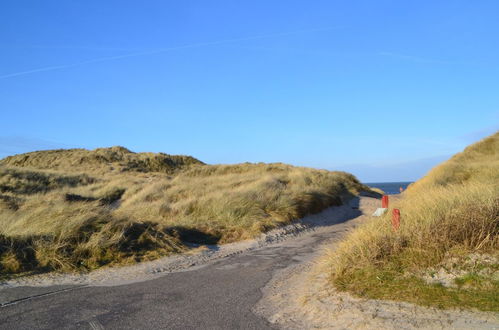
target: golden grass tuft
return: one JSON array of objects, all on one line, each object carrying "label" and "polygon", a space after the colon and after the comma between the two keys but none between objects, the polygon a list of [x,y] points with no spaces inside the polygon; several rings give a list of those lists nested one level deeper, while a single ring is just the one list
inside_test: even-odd
[{"label": "golden grass tuft", "polygon": [[419,275],[431,267],[436,267],[446,260],[455,257],[462,258],[472,253],[497,255],[499,251],[499,132],[469,147],[449,160],[430,171],[428,175],[411,186],[400,201],[391,204],[391,208],[401,209],[401,228],[395,232],[391,229],[391,210],[383,217],[373,219],[350,234],[338,248],[330,252],[325,259],[325,268],[336,287],[366,297],[409,301],[422,304],[444,307],[471,307],[486,310],[499,310],[499,282],[495,279],[487,279],[491,284],[487,291],[471,286],[465,288],[445,288],[425,283]]}]

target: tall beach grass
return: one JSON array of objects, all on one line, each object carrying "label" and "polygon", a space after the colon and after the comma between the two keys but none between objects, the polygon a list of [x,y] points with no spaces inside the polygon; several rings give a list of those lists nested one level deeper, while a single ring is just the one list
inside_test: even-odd
[{"label": "tall beach grass", "polygon": [[[401,226],[397,232],[391,229],[391,209],[384,217],[374,218],[356,230],[324,259],[324,271],[329,274],[331,282],[338,288],[364,297],[400,300],[443,307],[468,307],[486,310],[499,310],[499,280],[497,276],[498,264],[475,264],[472,269],[464,267],[466,258],[473,255],[498,256],[499,248],[499,132],[471,146],[435,168],[408,189],[399,201],[390,206],[401,210]],[[447,287],[425,281],[423,275],[429,270],[447,266],[449,260],[453,260],[453,267],[475,280],[462,287],[457,285],[463,279],[455,278],[456,286]],[[490,268],[486,273],[482,268]],[[484,272],[491,276],[483,277]]]},{"label": "tall beach grass", "polygon": [[120,264],[155,258],[160,256],[184,251],[190,243],[204,244],[225,243],[254,237],[265,231],[291,222],[307,214],[318,212],[332,205],[339,205],[352,196],[369,189],[350,174],[278,164],[205,165],[191,157],[160,154],[136,154],[120,147],[91,151],[78,149],[30,153],[6,158],[0,162],[0,273],[13,274],[29,271],[92,269],[110,264]]}]

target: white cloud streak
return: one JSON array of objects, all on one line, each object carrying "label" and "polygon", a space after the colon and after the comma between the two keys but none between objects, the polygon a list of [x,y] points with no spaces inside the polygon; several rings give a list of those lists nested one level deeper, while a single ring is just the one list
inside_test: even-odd
[{"label": "white cloud streak", "polygon": [[240,38],[228,39],[190,44],[164,48],[153,50],[114,56],[104,57],[94,59],[71,64],[45,67],[29,70],[0,75],[0,79],[6,79],[21,76],[42,72],[66,69],[94,63],[105,62],[128,58],[138,57],[142,56],[158,54],[166,52],[185,49],[206,47],[237,42],[280,37],[293,35],[303,33],[307,33],[325,31],[336,29],[339,27],[327,27],[323,28],[311,29],[279,33],[252,36]]}]

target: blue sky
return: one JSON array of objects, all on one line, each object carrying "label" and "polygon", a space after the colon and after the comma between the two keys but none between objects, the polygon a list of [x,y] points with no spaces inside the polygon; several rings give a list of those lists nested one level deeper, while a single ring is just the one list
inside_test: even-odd
[{"label": "blue sky", "polygon": [[499,1],[258,1],[83,1],[17,0],[0,2],[0,157],[33,150],[76,147],[91,148],[122,145],[134,151],[150,151],[192,155],[208,163],[281,162],[321,168],[351,171],[365,182],[415,180],[430,168],[471,143],[499,129]]}]

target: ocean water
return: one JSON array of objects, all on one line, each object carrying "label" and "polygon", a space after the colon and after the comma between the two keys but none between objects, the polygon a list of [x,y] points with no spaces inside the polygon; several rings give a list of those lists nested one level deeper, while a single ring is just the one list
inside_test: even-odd
[{"label": "ocean water", "polygon": [[411,182],[382,182],[378,183],[363,183],[369,187],[373,187],[378,188],[382,190],[387,194],[399,194],[400,192],[400,187],[401,187],[405,190],[409,184],[413,183]]}]

